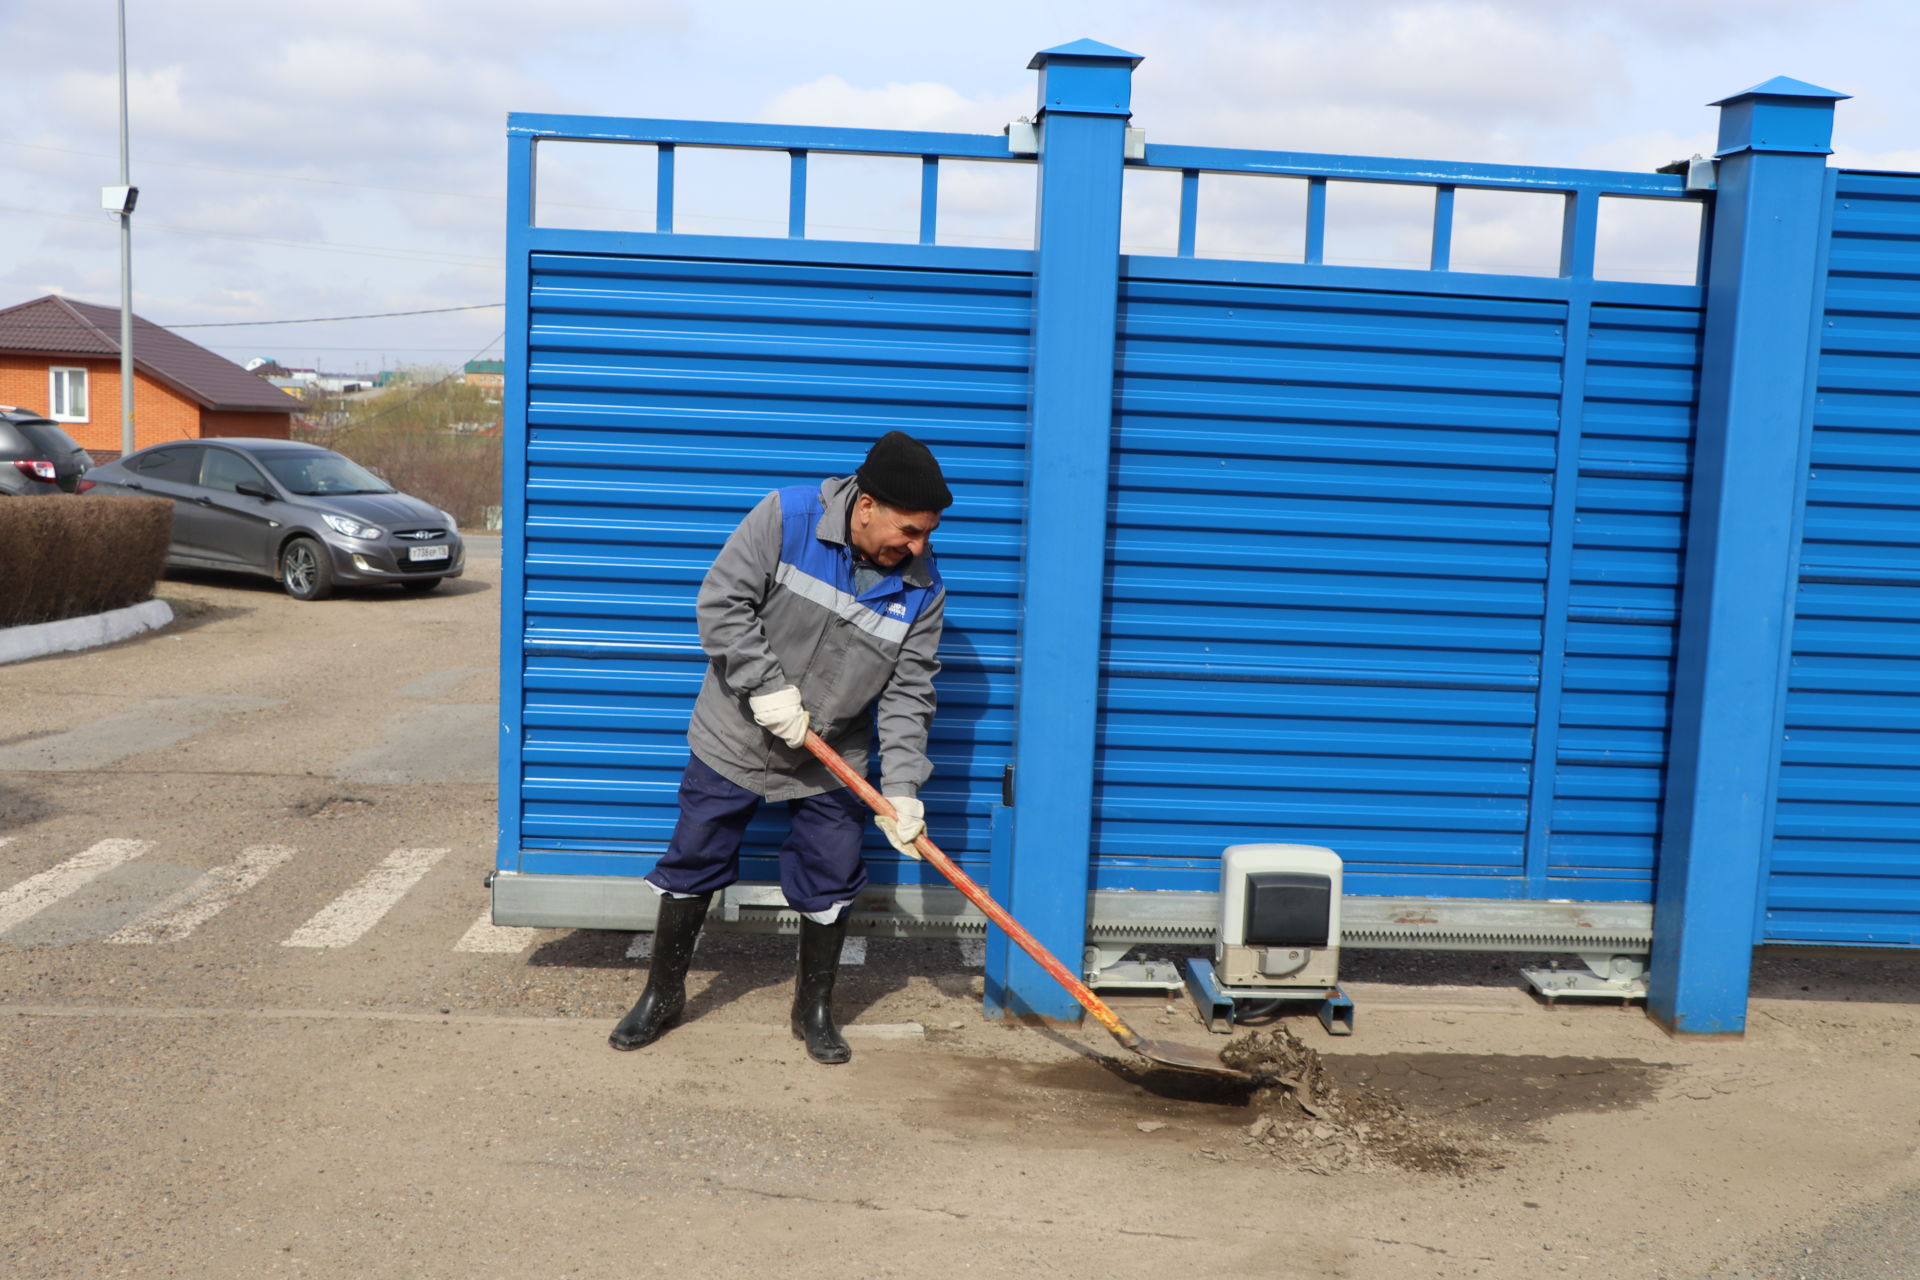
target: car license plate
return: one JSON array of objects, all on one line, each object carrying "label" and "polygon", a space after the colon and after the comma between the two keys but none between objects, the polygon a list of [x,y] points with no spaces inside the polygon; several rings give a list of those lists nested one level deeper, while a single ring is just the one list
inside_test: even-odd
[{"label": "car license plate", "polygon": [[449,547],[445,544],[430,546],[417,546],[409,549],[409,560],[414,562],[444,560],[449,559]]}]

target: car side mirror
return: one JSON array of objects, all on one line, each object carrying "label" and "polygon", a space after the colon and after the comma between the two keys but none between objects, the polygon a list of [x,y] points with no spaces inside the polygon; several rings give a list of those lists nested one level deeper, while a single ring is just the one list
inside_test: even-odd
[{"label": "car side mirror", "polygon": [[274,498],[273,494],[263,486],[252,482],[240,482],[235,485],[235,492],[241,495],[248,496],[270,501]]}]

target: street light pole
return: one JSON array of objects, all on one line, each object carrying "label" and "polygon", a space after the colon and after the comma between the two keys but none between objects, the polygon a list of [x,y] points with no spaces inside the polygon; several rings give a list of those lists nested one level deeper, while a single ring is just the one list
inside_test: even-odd
[{"label": "street light pole", "polygon": [[[125,457],[134,451],[134,400],[132,332],[131,237],[131,201],[127,201],[120,212],[121,314],[121,455]],[[124,189],[130,186],[125,0],[118,0],[119,105],[120,111],[120,186]]]}]

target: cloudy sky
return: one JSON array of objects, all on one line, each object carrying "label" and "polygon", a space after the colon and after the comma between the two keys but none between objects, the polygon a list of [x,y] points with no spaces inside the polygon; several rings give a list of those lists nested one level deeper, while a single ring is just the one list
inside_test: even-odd
[{"label": "cloudy sky", "polygon": [[[1712,149],[1715,100],[1781,73],[1855,95],[1840,107],[1836,163],[1920,171],[1920,78],[1912,70],[1920,7],[1904,0],[1184,0],[1008,0],[775,3],[770,0],[328,0],[127,0],[135,215],[135,310],[235,359],[268,354],[287,364],[353,372],[498,354],[503,283],[505,118],[509,111],[924,128],[988,134],[1033,108],[1032,52],[1087,36],[1145,56],[1135,78],[1134,121],[1155,142],[1633,169]],[[53,292],[118,305],[118,233],[97,192],[119,172],[114,0],[0,0],[8,92],[0,123],[0,307]],[[630,150],[610,161],[602,148],[543,160],[542,221],[581,226],[644,226],[648,178]],[[745,162],[681,168],[682,229],[783,234],[784,168],[758,169]],[[854,164],[814,174],[815,234],[894,238],[910,219],[909,190],[889,168]],[[1280,257],[1297,252],[1297,213],[1284,186],[1203,192],[1202,252]],[[1029,193],[985,179],[957,189],[942,238],[1009,244],[1024,231]],[[1413,264],[1421,211],[1395,207],[1389,193],[1354,214],[1349,261]],[[1534,213],[1500,208],[1462,230],[1488,268],[1524,270],[1542,242]],[[1672,279],[1675,230],[1654,227],[1623,240],[1625,274]],[[1167,233],[1168,205],[1148,184],[1130,192],[1128,247],[1150,252]],[[459,307],[436,315],[332,323],[183,328]]]}]

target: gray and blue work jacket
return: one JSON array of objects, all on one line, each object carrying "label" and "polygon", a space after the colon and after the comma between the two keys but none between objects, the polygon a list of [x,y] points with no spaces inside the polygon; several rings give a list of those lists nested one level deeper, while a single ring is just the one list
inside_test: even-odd
[{"label": "gray and blue work jacket", "polygon": [[932,770],[926,753],[945,604],[944,588],[930,548],[859,592],[848,524],[857,481],[847,477],[771,492],[754,507],[727,541],[703,581],[697,600],[698,631],[709,662],[689,729],[689,744],[698,757],[726,778],[768,800],[783,801],[823,793],[841,784],[803,748],[789,748],[755,722],[747,699],[796,684],[814,730],[863,774],[877,716],[885,794],[915,795]]}]

